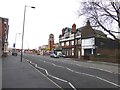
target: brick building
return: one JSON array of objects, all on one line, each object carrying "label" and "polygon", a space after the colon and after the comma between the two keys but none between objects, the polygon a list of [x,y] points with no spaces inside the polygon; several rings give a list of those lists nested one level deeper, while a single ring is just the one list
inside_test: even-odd
[{"label": "brick building", "polygon": [[71,57],[72,58],[73,57],[80,58],[81,54],[80,51],[81,53],[81,28],[76,29],[76,25],[74,23],[72,27],[73,28],[70,28],[66,27],[62,29],[62,33],[63,34],[59,35],[59,44],[63,51],[66,56],[67,57]]},{"label": "brick building", "polygon": [[54,48],[53,44],[54,46],[54,35],[52,34],[49,35],[48,43],[48,47],[50,51]]},{"label": "brick building", "polygon": [[9,29],[8,20],[7,18],[1,18],[0,16],[0,40],[2,51],[2,55],[5,56],[7,55],[8,51],[8,33]]},{"label": "brick building", "polygon": [[117,62],[117,60],[116,56],[118,53],[118,43],[114,40],[107,37],[107,35],[102,32],[103,31],[97,30],[92,28],[89,21],[87,21],[86,25],[80,28],[77,28],[76,30],[76,25],[74,24],[73,23],[72,28],[68,28],[68,27],[62,29],[62,33],[63,34],[59,35],[59,42],[60,46],[67,57],[81,58],[79,59],[84,60],[82,59],[91,60],[100,60],[113,62]]}]

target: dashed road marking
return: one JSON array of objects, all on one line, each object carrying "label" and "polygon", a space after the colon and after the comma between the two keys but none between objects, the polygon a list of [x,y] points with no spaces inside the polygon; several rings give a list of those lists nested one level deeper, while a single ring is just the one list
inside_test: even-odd
[{"label": "dashed road marking", "polygon": [[[43,68],[39,67],[38,66],[34,63],[31,62],[32,65],[33,63],[34,66],[31,65],[33,67],[37,70],[38,71],[41,73],[38,69],[37,68],[44,70],[45,70],[45,71],[47,76],[46,76],[48,79],[47,75],[48,76],[61,81],[67,83],[75,90],[77,90],[71,83],[67,81],[62,79],[49,74],[47,70]],[[63,88],[58,85],[58,84],[56,85],[60,88]],[[44,76],[45,74],[42,73]],[[35,66],[36,66],[38,67],[34,67]],[[56,84],[55,81],[54,83]],[[50,78],[50,80],[51,80],[51,79]]]},{"label": "dashed road marking", "polygon": [[[85,75],[92,77],[96,77],[98,79],[106,82],[115,86],[120,87],[120,85],[119,85],[107,80],[97,76],[85,73],[78,72],[71,69],[67,67],[59,66],[61,65],[56,65],[56,64],[44,61],[45,62],[51,64],[55,66],[64,68],[72,72]],[[92,66],[92,68],[93,68],[93,67]],[[102,69],[101,68],[101,70],[102,70]]]},{"label": "dashed road marking", "polygon": [[[98,78],[98,76],[93,75],[85,73],[82,73],[71,69],[67,67],[62,67],[64,66],[57,65],[53,63],[47,62],[48,63],[54,65],[54,66],[64,68],[72,72],[85,75],[92,77],[95,77],[99,79],[100,80],[104,81],[110,84],[120,87],[119,85],[107,80],[100,77]],[[106,72],[113,73],[111,72],[106,70]],[[100,69],[100,70],[104,70],[105,71],[104,69]],[[96,69],[95,67],[94,69]],[[97,69],[99,69],[98,67]],[[79,66],[80,66],[80,65],[79,64]],[[93,68],[93,67],[92,66],[92,68]]]},{"label": "dashed road marking", "polygon": [[65,90],[63,88],[53,81],[44,74],[42,73],[36,68],[30,64],[30,66],[31,66],[36,70],[42,75],[55,85],[62,90]]}]

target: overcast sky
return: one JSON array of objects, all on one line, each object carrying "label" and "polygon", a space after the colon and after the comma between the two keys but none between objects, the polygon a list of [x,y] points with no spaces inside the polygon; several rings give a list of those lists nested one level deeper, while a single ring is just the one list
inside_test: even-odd
[{"label": "overcast sky", "polygon": [[[15,37],[17,32],[16,44],[16,48],[21,48],[21,44],[22,42],[21,37],[22,39],[23,22],[24,10],[25,5],[28,6],[33,6],[37,8],[33,9],[29,7],[26,8],[26,16],[24,38],[24,48],[29,48],[33,49],[43,45],[47,45],[48,43],[49,34],[54,34],[55,42],[56,43],[60,42],[59,41],[59,35],[62,33],[61,30],[66,27],[70,27],[71,28],[74,23],[76,24],[77,28],[82,27],[84,24],[85,26],[84,18],[80,17],[81,18],[78,18],[77,11],[79,9],[80,5],[80,1],[83,1],[81,0],[0,0],[0,17],[8,18],[9,20],[9,36],[8,40],[9,44],[9,47],[13,47],[13,43],[15,43]],[[18,34],[19,33],[21,34]]]},{"label": "overcast sky", "polygon": [[24,39],[24,48],[37,48],[40,46],[48,44],[49,33],[50,34],[54,34],[55,39],[55,43],[58,43],[59,41],[59,36],[62,32],[61,33],[62,28],[69,27],[71,28],[74,23],[79,27],[83,26],[82,18],[78,18],[78,16],[76,13],[79,8],[80,4],[79,1],[81,0],[0,0],[0,17],[9,18],[9,40],[8,38],[9,43],[9,47],[13,47],[13,43],[15,42],[15,37],[16,33],[20,33],[21,34],[17,34],[16,46],[17,48],[21,48],[21,38],[23,27],[23,22],[24,8],[25,4],[27,6],[33,6],[37,8],[33,9],[29,7],[26,8],[26,15]]}]

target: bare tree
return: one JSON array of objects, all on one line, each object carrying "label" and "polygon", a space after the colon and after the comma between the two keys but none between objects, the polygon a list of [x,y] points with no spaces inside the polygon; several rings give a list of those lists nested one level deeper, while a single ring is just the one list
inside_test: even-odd
[{"label": "bare tree", "polygon": [[91,1],[93,2],[89,1],[85,2],[81,2],[82,7],[79,11],[78,9],[78,15],[81,16],[83,15],[86,16],[87,21],[88,20],[90,20],[91,24],[95,27],[99,27],[106,31],[107,32],[112,36],[113,36],[114,39],[117,39],[115,35],[112,33],[120,33],[120,32],[118,32],[111,30],[111,26],[113,23],[117,23],[119,28],[120,28],[120,2],[113,2],[112,0],[110,1],[111,0],[108,1],[102,0],[98,2],[97,2],[93,0]]}]

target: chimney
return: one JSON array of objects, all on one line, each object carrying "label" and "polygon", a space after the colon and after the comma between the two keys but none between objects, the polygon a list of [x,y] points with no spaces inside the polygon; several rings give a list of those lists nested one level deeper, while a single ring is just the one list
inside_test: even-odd
[{"label": "chimney", "polygon": [[72,32],[74,32],[75,34],[76,30],[76,25],[75,22],[72,26]]},{"label": "chimney", "polygon": [[64,34],[64,27],[62,30],[62,37]]},{"label": "chimney", "polygon": [[86,23],[86,26],[90,26],[90,22],[89,19]]}]

